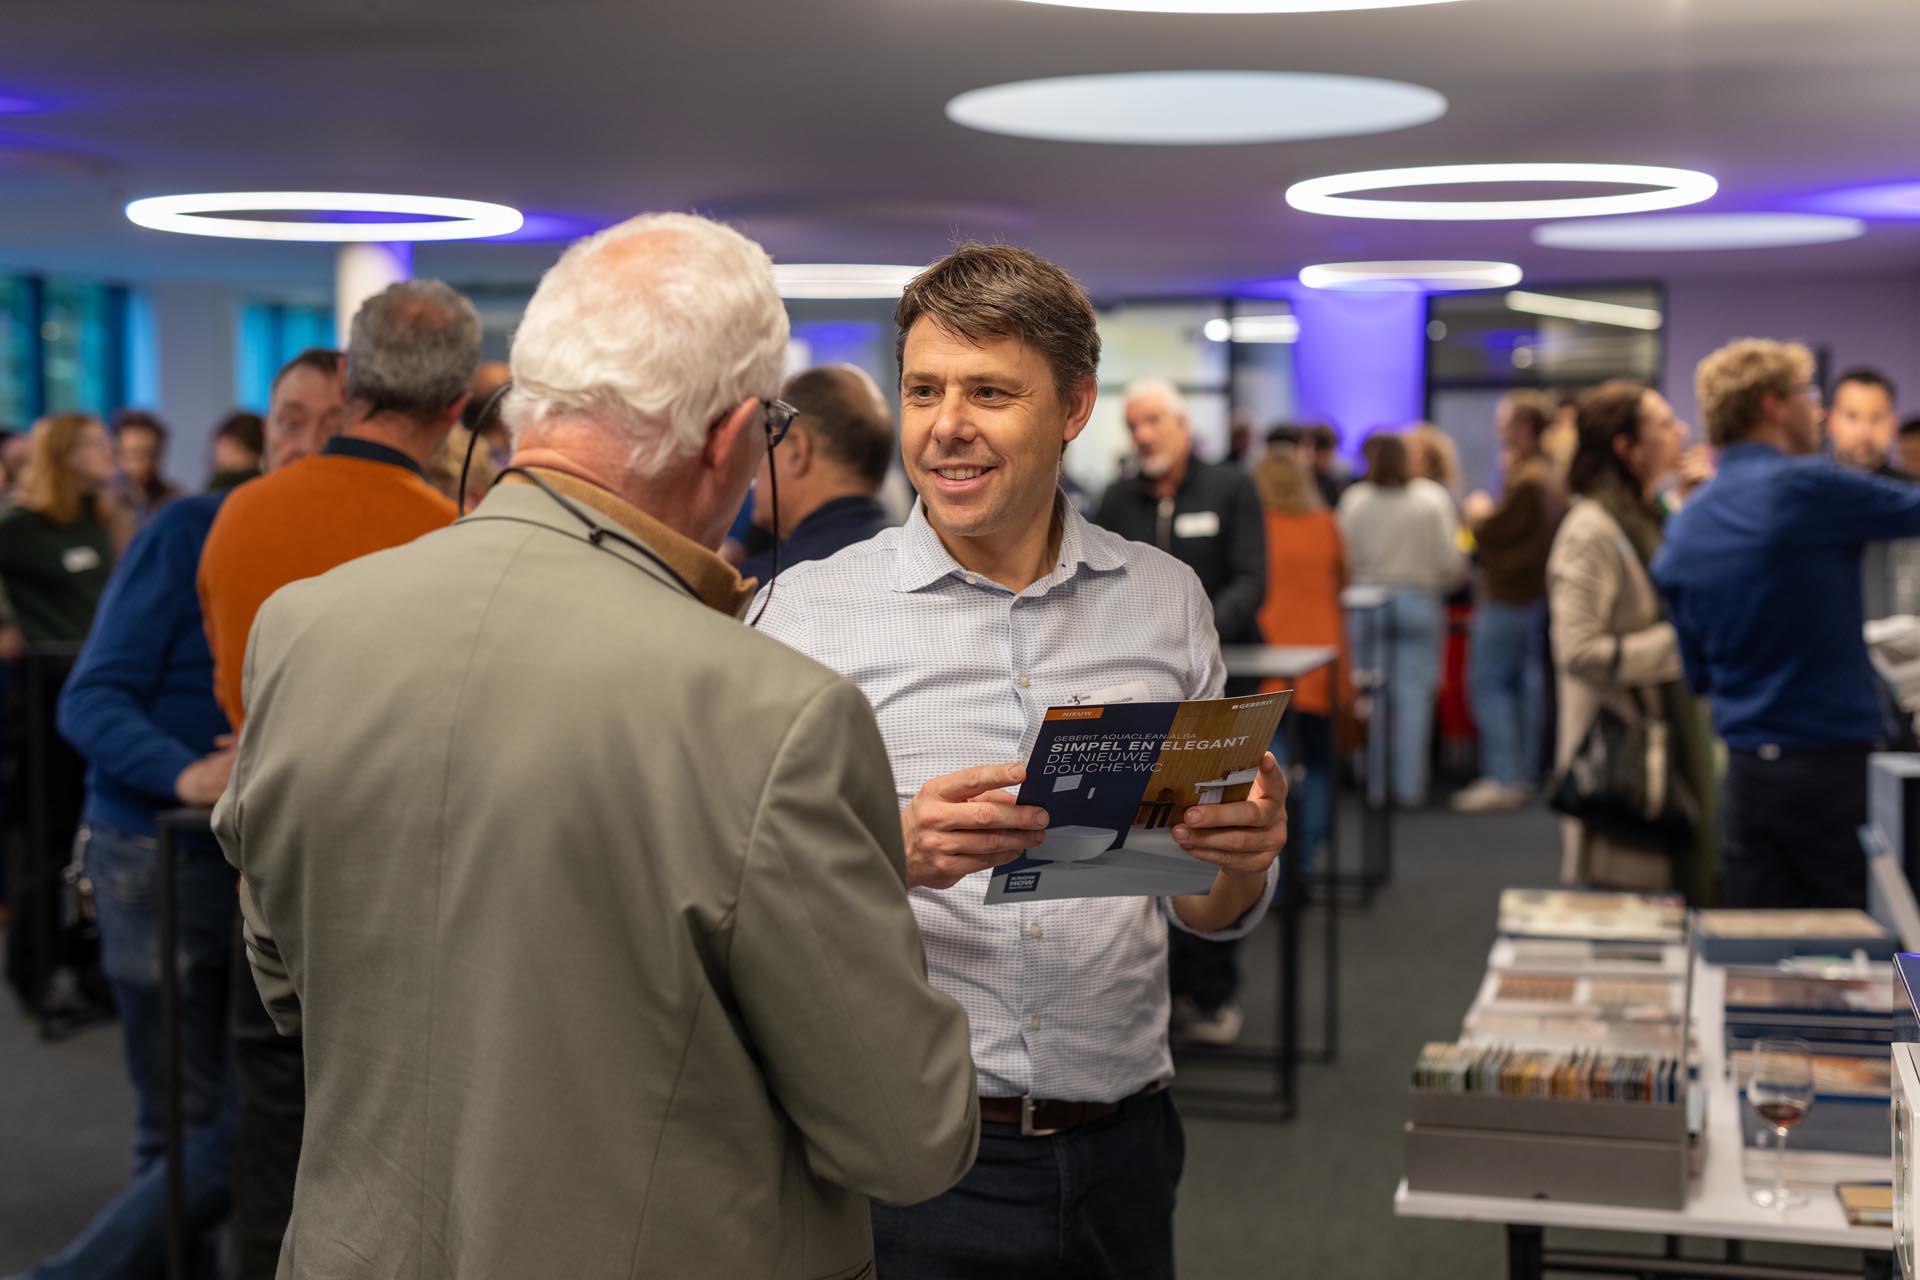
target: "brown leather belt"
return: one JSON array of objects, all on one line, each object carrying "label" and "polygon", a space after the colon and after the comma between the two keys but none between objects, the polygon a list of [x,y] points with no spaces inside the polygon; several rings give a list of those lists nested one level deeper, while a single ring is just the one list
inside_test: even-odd
[{"label": "brown leather belt", "polygon": [[1157,1082],[1118,1102],[1092,1102],[1037,1099],[1029,1097],[980,1097],[980,1115],[983,1122],[1017,1125],[1023,1136],[1047,1136],[1075,1129],[1117,1114],[1131,1103],[1161,1092],[1166,1086]]}]

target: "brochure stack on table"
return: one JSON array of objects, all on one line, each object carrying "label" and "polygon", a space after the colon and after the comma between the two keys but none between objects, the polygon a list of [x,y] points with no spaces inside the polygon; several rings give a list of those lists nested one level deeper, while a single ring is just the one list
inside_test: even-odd
[{"label": "brochure stack on table", "polygon": [[1772,967],[1732,966],[1725,973],[1725,1052],[1741,1108],[1743,1145],[1751,1152],[1772,1150],[1771,1128],[1747,1107],[1746,1087],[1755,1040],[1784,1039],[1804,1041],[1814,1057],[1815,1103],[1793,1131],[1787,1159],[1794,1176],[1810,1180],[1836,1180],[1821,1155],[1835,1153],[1884,1157],[1890,1154],[1889,1103],[1891,1085],[1894,995],[1891,964],[1872,962],[1838,962],[1797,959]]},{"label": "brochure stack on table", "polygon": [[1510,890],[1501,898],[1500,937],[1490,954],[1488,971],[1457,1042],[1426,1045],[1415,1066],[1407,1142],[1407,1184],[1414,1191],[1556,1199],[1673,1209],[1684,1203],[1696,1122],[1690,1125],[1689,974],[1685,908],[1678,897],[1555,890]]}]

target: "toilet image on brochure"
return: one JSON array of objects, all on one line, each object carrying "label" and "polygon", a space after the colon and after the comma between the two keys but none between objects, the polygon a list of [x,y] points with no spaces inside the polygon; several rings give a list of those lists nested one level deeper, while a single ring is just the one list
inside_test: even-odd
[{"label": "toilet image on brochure", "polygon": [[1244,801],[1251,793],[1261,762],[1291,696],[1291,692],[1183,702],[1101,704],[1053,708],[1045,713],[1017,802],[1046,808],[1051,820],[1043,843],[992,873],[985,901],[1012,902],[1084,897],[1173,895],[1206,892],[1216,868],[1187,854],[1173,839],[1172,828],[1189,806]]}]

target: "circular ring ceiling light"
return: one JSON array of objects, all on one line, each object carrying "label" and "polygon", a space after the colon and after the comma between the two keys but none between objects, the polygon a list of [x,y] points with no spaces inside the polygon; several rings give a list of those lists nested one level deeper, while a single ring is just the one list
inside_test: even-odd
[{"label": "circular ring ceiling light", "polygon": [[1024,138],[1084,143],[1178,146],[1229,145],[1371,134],[1425,124],[1445,114],[1447,100],[1433,89],[1397,81],[1333,74],[1241,71],[1163,71],[1059,77],[985,87],[961,94],[947,103],[946,114],[952,122],[982,131]]},{"label": "circular ring ceiling light", "polygon": [[[1286,191],[1287,203],[1300,211],[1342,217],[1431,221],[1487,221],[1599,216],[1675,208],[1706,201],[1718,190],[1717,180],[1704,172],[1655,166],[1565,163],[1515,163],[1432,166],[1333,175],[1297,183]],[[1547,183],[1602,184],[1657,188],[1613,195],[1494,201],[1431,201],[1352,198],[1352,193],[1412,187],[1472,185],[1491,183]]]},{"label": "circular ring ceiling light", "polygon": [[1510,263],[1468,260],[1404,260],[1317,264],[1303,268],[1298,277],[1300,284],[1313,289],[1370,292],[1451,291],[1511,287],[1523,279],[1521,267]]},{"label": "circular ring ceiling light", "polygon": [[[139,226],[175,233],[243,239],[311,242],[370,242],[387,243],[487,238],[519,231],[525,219],[512,207],[488,202],[432,196],[328,192],[237,192],[172,195],[138,199],[126,205],[126,217]],[[396,214],[433,221],[291,221],[235,218],[208,215],[265,211],[353,214]]]},{"label": "circular ring ceiling light", "polygon": [[1064,7],[1099,9],[1117,11],[1192,14],[1260,14],[1347,11],[1408,7],[1454,2],[1454,0],[1027,0],[1027,2]]},{"label": "circular ring ceiling light", "polygon": [[1865,225],[1860,219],[1830,215],[1775,213],[1705,213],[1611,219],[1598,222],[1551,223],[1533,229],[1533,241],[1543,247],[1626,252],[1677,252],[1784,247],[1828,243],[1856,238],[1865,233]]},{"label": "circular ring ceiling light", "polygon": [[773,274],[781,296],[788,299],[852,299],[897,298],[908,282],[926,268],[913,266],[869,264],[774,264]]}]

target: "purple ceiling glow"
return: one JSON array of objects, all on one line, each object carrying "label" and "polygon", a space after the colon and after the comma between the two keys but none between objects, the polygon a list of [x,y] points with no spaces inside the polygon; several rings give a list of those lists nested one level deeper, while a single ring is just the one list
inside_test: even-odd
[{"label": "purple ceiling glow", "polygon": [[595,220],[558,214],[523,211],[524,222],[520,229],[514,232],[489,238],[489,242],[556,242],[571,241],[593,234],[613,224],[604,220]]},{"label": "purple ceiling glow", "polygon": [[0,115],[19,114],[36,114],[45,109],[43,104],[34,100],[0,92]]},{"label": "purple ceiling glow", "polygon": [[1859,186],[1828,191],[1806,201],[1809,206],[1823,211],[1865,218],[1898,219],[1920,219],[1920,179]]}]

